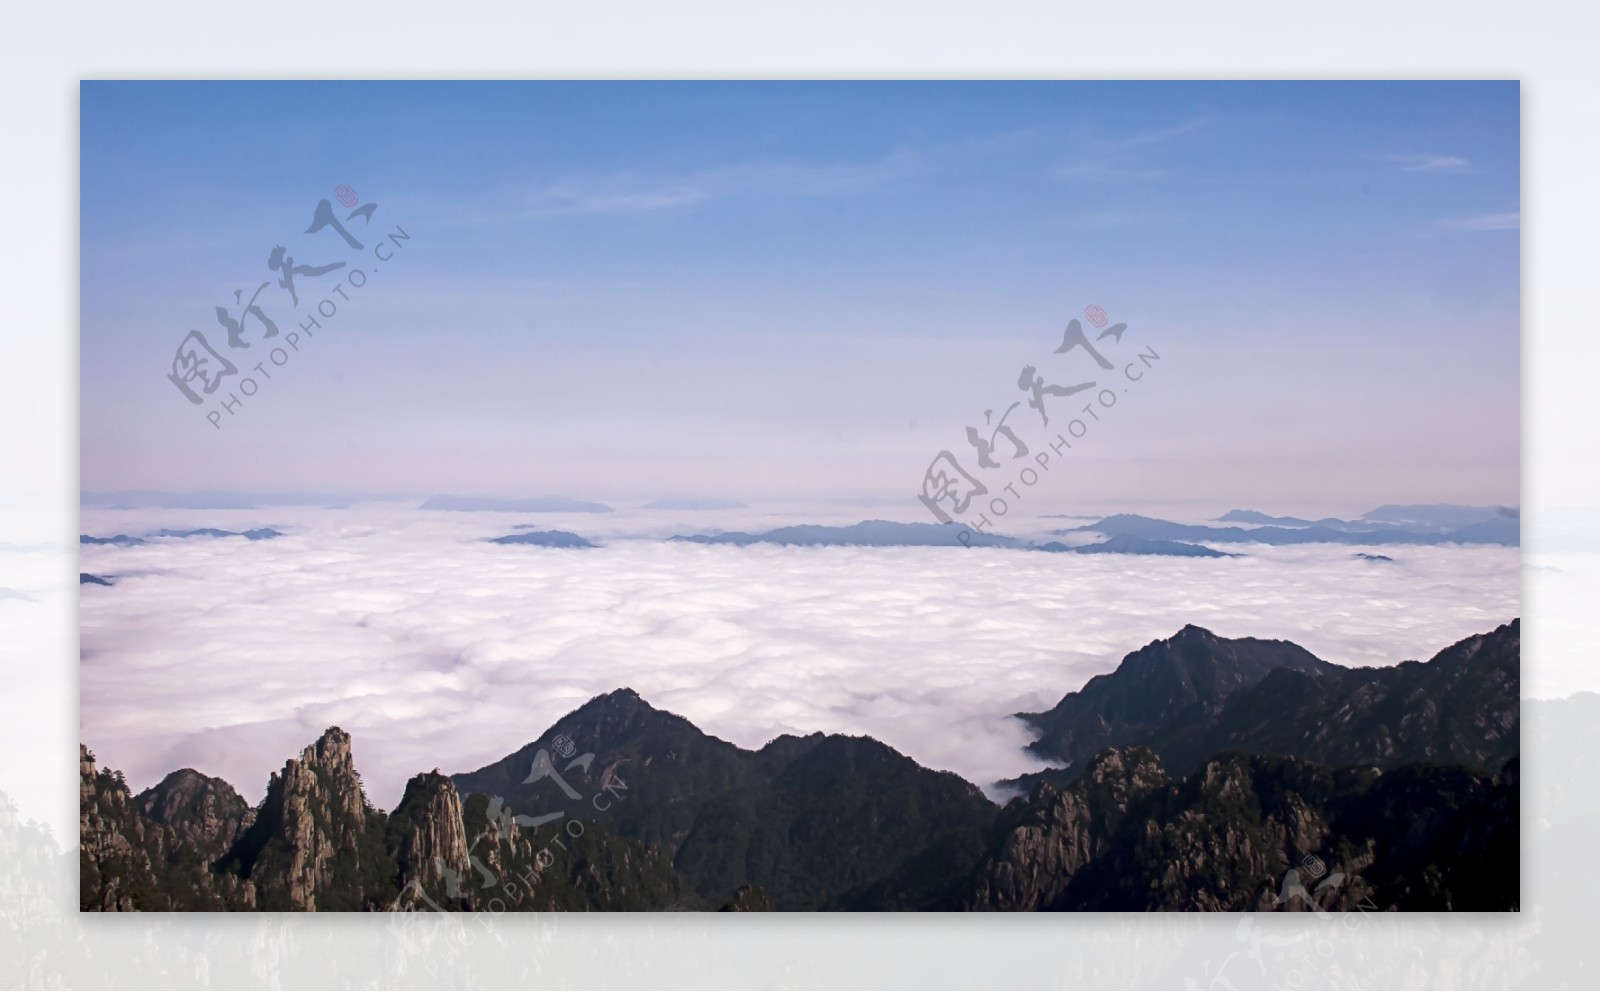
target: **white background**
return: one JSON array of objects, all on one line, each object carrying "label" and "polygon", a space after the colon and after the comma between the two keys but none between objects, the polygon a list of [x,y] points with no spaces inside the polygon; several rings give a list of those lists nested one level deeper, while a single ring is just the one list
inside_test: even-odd
[{"label": "white background", "polygon": [[[0,362],[0,543],[52,545],[0,586],[59,589],[32,609],[10,610],[0,646],[0,786],[26,819],[73,824],[77,699],[75,559],[77,516],[77,81],[86,78],[743,78],[1513,78],[1523,80],[1524,182],[1523,439],[1527,561],[1553,563],[1525,578],[1526,667],[1562,666],[1565,684],[1596,688],[1593,611],[1600,514],[1596,493],[1595,316],[1600,8],[1575,3],[1526,8],[1484,3],[968,4],[941,3],[673,4],[387,3],[155,3],[10,6],[0,36],[0,174],[4,357]],[[1526,740],[1524,913],[1491,917],[1058,918],[657,916],[498,920],[458,953],[447,922],[428,921],[432,944],[395,935],[381,918],[78,918],[72,857],[57,863],[58,899],[20,897],[15,865],[0,865],[0,925],[23,935],[21,955],[0,955],[0,983],[38,986],[107,975],[122,986],[300,986],[1055,987],[1590,986],[1600,978],[1584,919],[1596,876],[1582,841],[1597,809],[1595,765],[1570,760],[1592,744],[1592,731],[1539,725],[1530,713]]]}]

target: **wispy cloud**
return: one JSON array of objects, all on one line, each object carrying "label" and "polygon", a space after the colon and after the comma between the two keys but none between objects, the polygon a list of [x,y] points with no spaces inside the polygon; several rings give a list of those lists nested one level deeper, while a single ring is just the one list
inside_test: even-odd
[{"label": "wispy cloud", "polygon": [[1134,133],[1107,143],[1104,148],[1109,151],[1120,151],[1164,143],[1199,130],[1209,124],[1209,118],[1200,117],[1173,125]]},{"label": "wispy cloud", "polygon": [[[635,172],[556,179],[523,194],[513,211],[491,214],[474,209],[465,213],[466,223],[492,223],[509,220],[582,215],[619,215],[691,209],[721,200],[744,197],[819,197],[848,195],[965,165],[987,156],[1020,154],[1037,145],[1047,135],[1043,128],[1028,127],[924,147],[898,147],[876,158],[855,161],[786,159],[756,160],[672,174]],[[1114,145],[1149,140],[1151,136],[1138,135]]]},{"label": "wispy cloud", "polygon": [[1439,221],[1438,226],[1446,230],[1468,232],[1515,230],[1520,229],[1520,210],[1511,212],[1487,214],[1462,218],[1447,218]]},{"label": "wispy cloud", "polygon": [[[724,200],[753,197],[799,198],[849,195],[938,172],[969,167],[990,156],[1014,156],[1036,150],[1051,137],[1046,128],[1026,127],[922,147],[898,147],[878,157],[854,161],[790,159],[755,160],[675,173],[636,171],[554,178],[517,196],[513,209],[492,212],[478,208],[461,209],[454,220],[469,225],[581,215],[621,215],[690,210]],[[1056,171],[1063,178],[1116,180],[1163,178],[1167,171],[1140,164],[1137,152],[1173,141],[1206,125],[1205,117],[1111,138],[1090,136],[1071,140],[1076,158]],[[1089,226],[1121,226],[1129,221],[1085,218]]]},{"label": "wispy cloud", "polygon": [[1470,169],[1471,163],[1461,156],[1414,153],[1391,153],[1376,157],[1381,161],[1388,163],[1405,172],[1458,172]]},{"label": "wispy cloud", "polygon": [[545,217],[584,214],[625,214],[689,208],[717,200],[747,196],[808,197],[841,195],[862,191],[917,173],[923,166],[923,157],[910,151],[894,151],[879,159],[860,162],[756,161],[673,176],[626,175],[552,183],[527,195],[516,217]]},{"label": "wispy cloud", "polygon": [[1093,137],[1078,140],[1075,157],[1057,169],[1055,173],[1058,178],[1070,180],[1127,181],[1154,180],[1165,178],[1170,174],[1169,170],[1142,161],[1137,153],[1165,145],[1201,129],[1209,123],[1209,118],[1200,117],[1169,126],[1136,132],[1113,138]]},{"label": "wispy cloud", "polygon": [[1173,223],[1177,218],[1157,211],[1143,210],[1104,210],[1080,213],[1067,218],[1065,222],[1068,227],[1081,230],[1137,227]]},{"label": "wispy cloud", "polygon": [[608,214],[656,211],[688,206],[705,201],[711,195],[705,190],[688,186],[676,188],[596,190],[561,184],[551,186],[531,196],[522,214],[526,216],[552,216],[572,214]]}]

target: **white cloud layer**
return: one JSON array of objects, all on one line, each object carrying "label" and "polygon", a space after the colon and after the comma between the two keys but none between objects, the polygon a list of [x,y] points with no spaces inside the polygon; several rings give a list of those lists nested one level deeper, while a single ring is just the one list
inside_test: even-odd
[{"label": "white cloud layer", "polygon": [[[1217,560],[920,548],[740,548],[618,538],[600,549],[573,551],[485,543],[522,522],[584,533],[663,530],[662,522],[625,517],[427,513],[392,506],[346,510],[190,511],[83,511],[85,533],[141,532],[171,526],[278,526],[285,538],[168,540],[133,548],[83,547],[82,570],[117,577],[117,585],[82,589],[81,734],[105,764],[123,769],[136,790],[185,765],[227,779],[252,802],[260,799],[268,774],[330,724],[349,730],[373,801],[391,809],[410,775],[436,767],[456,773],[499,759],[593,696],[625,685],[718,736],[752,749],[781,733],[868,733],[931,767],[950,769],[981,785],[1042,767],[1022,750],[1031,735],[1009,713],[1043,709],[1143,644],[1195,622],[1222,635],[1288,638],[1342,665],[1384,665],[1421,657],[1519,614],[1519,552],[1503,548],[1405,547],[1382,549],[1394,563],[1361,562],[1348,547],[1245,548],[1246,559]],[[673,515],[706,526],[725,515]]]}]

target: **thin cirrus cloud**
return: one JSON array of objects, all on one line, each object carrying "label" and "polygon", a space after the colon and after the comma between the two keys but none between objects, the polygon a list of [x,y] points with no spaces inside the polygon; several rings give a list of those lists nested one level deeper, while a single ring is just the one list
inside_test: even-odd
[{"label": "thin cirrus cloud", "polygon": [[1471,169],[1471,163],[1463,157],[1451,155],[1412,153],[1393,153],[1381,156],[1381,160],[1388,163],[1405,172],[1461,172]]},{"label": "thin cirrus cloud", "polygon": [[718,200],[749,196],[814,197],[858,193],[914,174],[928,166],[923,155],[902,149],[875,160],[856,162],[756,161],[669,177],[625,176],[552,183],[527,195],[518,217],[531,218],[582,215],[641,213],[692,207]]},{"label": "thin cirrus cloud", "polygon": [[1065,226],[1078,230],[1099,230],[1120,228],[1143,227],[1176,223],[1181,218],[1158,211],[1144,210],[1105,210],[1080,213],[1066,219]]},{"label": "thin cirrus cloud", "polygon": [[[856,161],[787,159],[756,160],[677,174],[634,173],[556,179],[523,194],[520,209],[492,214],[473,213],[466,219],[486,223],[520,219],[635,214],[688,209],[735,198],[764,197],[808,198],[859,194],[907,180],[962,168],[991,155],[1012,155],[1048,140],[1047,132],[1037,127],[1017,129],[917,147],[897,147],[878,157]],[[1165,173],[1159,170],[1142,170],[1121,160],[1133,149],[1164,142],[1202,126],[1204,119],[1115,139],[1084,141],[1088,157],[1061,173],[1090,178],[1154,178]]]},{"label": "thin cirrus cloud", "polygon": [[1076,143],[1080,150],[1077,156],[1054,170],[1054,176],[1063,180],[1104,181],[1144,181],[1164,179],[1171,175],[1171,170],[1145,162],[1137,153],[1169,144],[1205,128],[1210,122],[1209,118],[1199,117],[1168,126],[1144,130],[1113,138],[1083,136]]},{"label": "thin cirrus cloud", "polygon": [[1514,230],[1520,229],[1520,211],[1501,212],[1458,218],[1447,218],[1439,221],[1438,226],[1446,230],[1462,232],[1484,232]]},{"label": "thin cirrus cloud", "polygon": [[[1047,139],[1041,128],[1020,128],[917,147],[897,147],[875,158],[859,160],[755,160],[675,175],[657,176],[634,174],[553,182],[526,195],[518,217],[529,218],[583,215],[638,213],[685,208],[738,197],[823,197],[862,193],[905,180],[959,168],[988,156],[1017,154]],[[1107,146],[1113,150],[1161,139],[1166,131],[1136,136]]]}]

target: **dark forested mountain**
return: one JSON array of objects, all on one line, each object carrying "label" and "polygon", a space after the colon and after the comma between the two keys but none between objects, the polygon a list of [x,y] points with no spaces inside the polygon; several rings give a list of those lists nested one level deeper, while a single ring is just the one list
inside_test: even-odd
[{"label": "dark forested mountain", "polygon": [[1512,909],[1518,907],[1518,624],[1514,622],[1420,661],[1385,669],[1344,669],[1286,642],[1221,638],[1193,626],[1141,649],[1046,713],[1029,716],[1042,733],[1036,749],[1072,765],[1030,781],[1030,792],[1000,808],[955,774],[929,770],[871,738],[834,735],[779,736],[757,751],[738,748],[622,689],[591,700],[512,755],[472,772],[418,774],[392,813],[373,808],[365,796],[348,735],[334,727],[270,777],[264,799],[252,809],[227,783],[184,768],[136,797],[85,748],[81,756],[81,908],[88,910],[779,910]]},{"label": "dark forested mountain", "polygon": [[[80,909],[102,911],[216,910],[249,907],[253,901],[248,881],[217,876],[210,867],[232,839],[222,837],[231,807],[221,789],[216,789],[211,802],[201,796],[211,788],[203,785],[180,798],[178,790],[151,789],[135,800],[119,773],[97,768],[94,755],[86,748],[80,748]],[[148,807],[161,815],[176,814],[167,824],[143,811],[148,797]],[[209,834],[217,839],[215,843],[200,840]],[[224,783],[207,779],[231,793]],[[170,775],[163,785],[185,773]]]},{"label": "dark forested mountain", "polygon": [[1288,642],[1224,639],[1194,626],[1128,656],[1114,673],[1096,678],[1046,713],[1023,715],[1041,734],[1031,748],[1044,756],[1065,761],[1068,767],[1018,779],[1025,786],[1039,781],[1070,782],[1084,758],[1108,746],[1149,745],[1168,768],[1184,775],[1211,756],[1228,749],[1296,757],[1329,765],[1371,764],[1386,768],[1417,762],[1460,764],[1486,774],[1495,773],[1520,750],[1520,622],[1515,620],[1490,633],[1464,639],[1426,662],[1408,661],[1392,667],[1351,669],[1324,662]]},{"label": "dark forested mountain", "polygon": [[1216,711],[1231,693],[1259,681],[1275,670],[1318,671],[1335,668],[1286,640],[1225,639],[1191,624],[1170,638],[1154,642],[1126,656],[1115,671],[1090,679],[1080,691],[1070,693],[1048,712],[1019,715],[1040,733],[1030,748],[1041,756],[1062,761],[1072,769],[1107,747],[1137,743],[1179,721]]},{"label": "dark forested mountain", "polygon": [[1046,782],[1002,810],[983,861],[964,895],[961,908],[1011,910],[1206,910],[1261,911],[1280,909],[1506,910],[1519,906],[1518,780],[1515,760],[1495,776],[1481,776],[1461,767],[1406,765],[1388,773],[1372,767],[1337,769],[1287,758],[1229,752],[1213,757],[1185,777],[1168,776],[1153,751],[1138,746],[1104,752],[1064,791]]},{"label": "dark forested mountain", "polygon": [[1428,662],[1408,661],[1392,667],[1351,669],[1330,665],[1307,671],[1278,670],[1233,694],[1212,718],[1197,713],[1151,736],[1148,742],[1175,771],[1186,772],[1226,748],[1292,756],[1328,765],[1372,764],[1385,769],[1411,763],[1459,764],[1486,775],[1496,773],[1520,751],[1520,622],[1515,620],[1488,634],[1472,636],[1442,651]]},{"label": "dark forested mountain", "polygon": [[[586,815],[620,834],[660,847],[705,901],[721,904],[745,884],[760,886],[777,909],[816,909],[840,892],[875,881],[949,834],[976,834],[995,809],[976,787],[949,773],[930,771],[874,739],[838,736],[778,737],[758,751],[748,751],[703,733],[682,717],[656,710],[629,689],[596,698],[555,724],[542,738],[494,765],[453,777],[460,792],[501,796],[509,807],[543,813],[552,806],[568,811],[587,802]],[[572,798],[549,775],[535,776],[529,769],[542,769],[539,754],[555,755],[558,740],[595,757],[559,775],[581,795]]]}]

